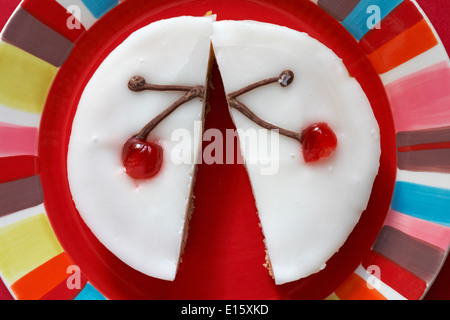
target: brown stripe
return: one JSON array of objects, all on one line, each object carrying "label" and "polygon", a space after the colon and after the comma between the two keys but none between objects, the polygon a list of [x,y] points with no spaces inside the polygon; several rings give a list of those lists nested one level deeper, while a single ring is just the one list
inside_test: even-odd
[{"label": "brown stripe", "polygon": [[0,184],[0,217],[12,213],[36,206],[43,203],[43,192],[40,177],[36,175],[31,177],[23,179]]},{"label": "brown stripe", "polygon": [[318,3],[319,7],[339,21],[343,21],[353,10],[358,4],[361,0],[319,0]]},{"label": "brown stripe", "polygon": [[433,150],[422,150],[410,152],[397,152],[397,160],[398,168],[402,170],[414,171],[419,172],[431,172],[446,173],[450,173],[450,149],[435,149]]},{"label": "brown stripe", "polygon": [[397,160],[399,169],[411,171],[426,172],[450,173],[450,127],[438,128],[407,132],[400,132],[396,134],[397,146]]},{"label": "brown stripe", "polygon": [[438,128],[424,130],[405,132],[401,132],[397,133],[396,137],[397,143],[397,147],[411,146],[416,145],[431,144],[435,143],[448,142],[450,141],[450,127],[444,127]]},{"label": "brown stripe", "polygon": [[418,239],[412,237],[390,226],[384,226],[381,230],[373,246],[373,251],[375,251],[411,272],[428,283],[431,281],[437,272],[441,264],[445,254],[443,250],[439,248]]},{"label": "brown stripe", "polygon": [[27,12],[23,8],[19,8],[5,28],[3,33],[2,40],[20,48],[25,51],[59,68],[65,61],[73,49],[74,44],[70,41],[52,29],[42,23]]}]

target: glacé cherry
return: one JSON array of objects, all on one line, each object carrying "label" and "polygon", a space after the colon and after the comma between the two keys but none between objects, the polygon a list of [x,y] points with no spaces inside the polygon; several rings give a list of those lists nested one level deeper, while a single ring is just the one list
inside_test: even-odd
[{"label": "glac\u00e9 cherry", "polygon": [[153,177],[160,171],[163,161],[163,150],[161,146],[155,142],[143,140],[135,136],[129,139],[124,145],[122,152],[122,160],[127,174],[134,179],[148,179]]},{"label": "glac\u00e9 cherry", "polygon": [[308,163],[317,161],[322,158],[330,156],[333,151],[337,148],[337,138],[333,130],[329,127],[327,123],[321,122],[309,126],[302,131],[302,147],[304,160]]}]

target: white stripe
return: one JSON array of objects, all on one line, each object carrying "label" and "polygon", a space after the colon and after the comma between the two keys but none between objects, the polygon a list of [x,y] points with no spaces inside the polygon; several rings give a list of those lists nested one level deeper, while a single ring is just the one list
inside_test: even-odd
[{"label": "white stripe", "polygon": [[379,279],[383,277],[382,270],[379,278],[370,273],[361,265],[355,270],[355,274],[356,274],[366,281],[366,283],[369,289],[378,291],[379,293],[389,300],[407,300],[407,299],[389,286]]},{"label": "white stripe", "polygon": [[450,182],[449,175],[440,173],[428,172],[417,172],[402,170],[397,170],[397,181],[402,181],[407,182],[439,188],[446,189],[450,189]]},{"label": "white stripe", "polygon": [[[75,6],[79,12],[76,13],[79,14],[79,18],[76,14],[74,16],[81,19],[79,19],[81,23],[85,28],[86,30],[90,28],[97,20],[83,3],[81,0],[56,0],[59,4],[63,6],[66,10],[68,10]],[[72,11],[69,12],[72,13]]]},{"label": "white stripe", "polygon": [[443,47],[439,45],[437,45],[432,48],[402,64],[391,70],[385,73],[380,75],[382,82],[387,85],[393,82],[402,78],[413,74],[427,68],[440,62],[448,61],[448,57]]},{"label": "white stripe", "polygon": [[0,229],[12,224],[23,220],[39,214],[43,214],[43,213],[47,215],[45,209],[44,204],[40,204],[40,205],[22,210],[23,211],[18,211],[1,217],[0,220]]},{"label": "white stripe", "polygon": [[41,119],[41,114],[35,114],[17,110],[7,107],[0,105],[0,122],[6,123],[14,125],[29,127],[34,127],[39,128]]}]

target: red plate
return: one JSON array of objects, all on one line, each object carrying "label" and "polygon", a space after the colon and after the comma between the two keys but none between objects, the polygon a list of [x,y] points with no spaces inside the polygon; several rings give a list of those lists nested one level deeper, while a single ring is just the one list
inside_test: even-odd
[{"label": "red plate", "polygon": [[[123,2],[101,19],[80,38],[69,58],[59,71],[49,95],[42,119],[39,142],[39,154],[46,209],[54,230],[64,249],[91,283],[108,299],[324,299],[356,269],[376,238],[388,211],[394,186],[396,169],[395,136],[389,103],[379,77],[355,40],[340,24],[310,1],[266,0],[254,1],[232,0],[226,1],[136,0]],[[248,19],[284,25],[293,29],[307,32],[335,51],[344,61],[350,73],[359,81],[370,100],[381,129],[382,154],[380,172],[375,182],[368,208],[343,247],[327,264],[326,269],[305,279],[281,286],[275,286],[265,266],[265,248],[248,177],[243,165],[200,165],[195,188],[195,210],[190,226],[189,238],[176,280],[172,282],[158,280],[144,275],[127,266],[105,248],[95,237],[81,219],[72,201],[67,179],[66,157],[71,125],[79,99],[87,82],[105,57],[134,31],[154,21],[182,15],[203,15],[209,10],[218,15],[218,20],[231,19],[235,20]],[[214,68],[213,79],[214,89],[211,94],[211,110],[206,120],[206,129],[217,128],[224,131],[233,127],[228,111],[218,68]]]}]

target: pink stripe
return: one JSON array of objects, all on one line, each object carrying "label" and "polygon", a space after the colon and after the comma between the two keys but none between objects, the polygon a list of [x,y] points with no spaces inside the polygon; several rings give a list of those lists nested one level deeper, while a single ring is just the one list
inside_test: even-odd
[{"label": "pink stripe", "polygon": [[391,209],[386,218],[385,225],[392,227],[407,234],[412,237],[416,238],[438,247],[446,251],[450,245],[450,228],[444,226],[410,216],[403,214]]},{"label": "pink stripe", "polygon": [[0,122],[0,156],[36,155],[37,155],[38,132],[38,128],[32,127],[26,127],[9,124]]},{"label": "pink stripe", "polygon": [[447,62],[444,61],[400,79],[390,84],[386,85],[386,90],[390,100],[396,128],[397,132],[431,128],[448,125],[450,118],[450,68]]}]

